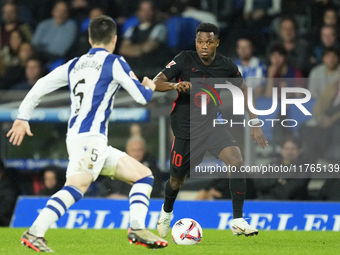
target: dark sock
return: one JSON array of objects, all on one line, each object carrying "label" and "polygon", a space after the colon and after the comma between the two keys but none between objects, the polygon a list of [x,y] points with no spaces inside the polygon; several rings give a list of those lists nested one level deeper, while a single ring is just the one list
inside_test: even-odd
[{"label": "dark sock", "polygon": [[172,212],[173,210],[173,206],[179,192],[179,190],[176,191],[171,188],[170,183],[170,179],[166,182],[165,187],[165,194],[164,207],[164,211],[167,212]]},{"label": "dark sock", "polygon": [[245,198],[246,188],[246,180],[245,175],[242,179],[242,176],[237,176],[237,178],[230,178],[229,182],[229,186],[230,192],[232,198],[233,214],[233,218],[242,218],[243,216],[243,206]]}]

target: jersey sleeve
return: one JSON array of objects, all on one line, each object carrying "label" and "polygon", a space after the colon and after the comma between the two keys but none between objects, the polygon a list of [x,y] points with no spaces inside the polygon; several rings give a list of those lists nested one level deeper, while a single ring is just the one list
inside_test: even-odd
[{"label": "jersey sleeve", "polygon": [[17,118],[23,120],[30,120],[32,114],[34,109],[40,102],[42,97],[47,94],[52,92],[60,88],[68,85],[68,78],[69,66],[78,59],[73,59],[63,65],[58,67],[51,72],[45,76],[39,79],[28,93],[22,102],[19,108]]},{"label": "jersey sleeve", "polygon": [[140,82],[137,77],[131,69],[129,65],[125,60],[123,57],[119,57],[114,60],[113,65],[113,76],[116,81],[133,97],[135,101],[139,103],[144,105],[151,100],[153,93],[152,89],[148,87],[143,86]]},{"label": "jersey sleeve", "polygon": [[240,71],[239,70],[237,65],[231,61],[230,60],[231,66],[231,71],[230,76],[232,79],[232,83],[237,86],[240,87],[243,83],[243,78]]},{"label": "jersey sleeve", "polygon": [[179,80],[178,79],[180,76],[183,69],[184,63],[185,54],[186,53],[182,52],[175,56],[175,57],[161,72],[167,77],[168,81],[169,81],[173,79]]}]

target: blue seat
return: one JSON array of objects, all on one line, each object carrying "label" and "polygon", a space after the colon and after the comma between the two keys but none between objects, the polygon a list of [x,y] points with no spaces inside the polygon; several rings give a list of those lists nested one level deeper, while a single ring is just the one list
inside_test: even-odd
[{"label": "blue seat", "polygon": [[[278,119],[278,117],[280,113],[281,108],[280,101],[278,101],[278,104],[276,109],[272,114],[266,115],[258,115],[258,118],[264,122],[264,125],[262,126],[262,130],[265,136],[268,141],[272,141],[273,139],[273,135],[274,127],[272,127],[272,121],[266,121],[266,119]],[[256,99],[256,104],[255,108],[258,110],[267,110],[271,108],[272,106],[272,99],[270,98],[260,97]],[[277,121],[275,121],[273,126],[277,125]]]},{"label": "blue seat", "polygon": [[131,16],[123,23],[122,28],[122,34],[124,35],[125,32],[131,27],[132,27],[136,26],[140,24],[140,22],[137,16]]},{"label": "blue seat", "polygon": [[[312,118],[312,115],[306,115],[294,104],[292,104],[288,106],[287,113],[287,118],[296,120],[297,121],[297,125],[294,127],[290,127],[290,128],[295,134],[299,136],[299,129],[301,125],[302,124]],[[312,98],[307,102],[302,105],[312,114],[313,113],[313,109],[316,102],[317,101],[313,98]]]},{"label": "blue seat", "polygon": [[65,62],[66,64],[66,59],[64,58],[60,58],[58,59],[57,59],[51,63],[48,67],[48,71],[50,72],[54,70],[56,68],[64,64]]},{"label": "blue seat", "polygon": [[80,25],[80,32],[83,33],[83,32],[87,31],[88,27],[90,23],[90,18],[87,18],[83,20]]},{"label": "blue seat", "polygon": [[178,16],[174,16],[167,21],[166,25],[168,33],[167,44],[171,50],[179,51],[186,50],[194,50],[195,48],[194,39],[196,35],[196,29],[200,22],[194,19],[190,18],[186,18]]}]

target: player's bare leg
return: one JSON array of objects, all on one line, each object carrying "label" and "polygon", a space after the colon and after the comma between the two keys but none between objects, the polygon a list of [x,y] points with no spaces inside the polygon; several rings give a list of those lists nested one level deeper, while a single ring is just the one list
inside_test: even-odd
[{"label": "player's bare leg", "polygon": [[[246,188],[246,182],[245,173],[237,172],[239,173],[231,173],[230,180],[230,191],[232,199],[233,209],[233,222],[232,231],[235,236],[245,235],[246,236],[252,236],[258,234],[258,230],[250,226],[243,218],[243,206],[245,198]],[[242,155],[238,146],[231,146],[223,149],[218,156],[226,165],[230,165],[230,167],[235,167],[239,170],[243,163]]]},{"label": "player's bare leg", "polygon": [[133,158],[127,155],[119,159],[117,164],[115,176],[116,179],[120,180],[133,185],[129,194],[130,210],[130,224],[131,230],[129,231],[128,238],[130,242],[150,248],[163,248],[168,246],[168,242],[154,234],[145,228],[145,219],[147,215],[150,195],[152,190],[153,178],[151,170]]},{"label": "player's bare leg", "polygon": [[59,191],[52,196],[48,201],[45,207],[41,212],[28,231],[25,231],[21,237],[22,244],[38,252],[53,252],[53,250],[48,247],[44,236],[46,232],[52,224],[56,222],[62,215],[64,215],[68,208],[83,197],[83,195],[87,190],[91,183],[92,183],[93,177],[90,173],[84,172],[67,177],[67,180],[64,187]]},{"label": "player's bare leg", "polygon": [[170,179],[166,182],[165,189],[165,199],[161,209],[160,216],[157,223],[157,230],[160,236],[162,237],[166,237],[170,231],[170,223],[172,218],[173,206],[175,201],[177,197],[177,195],[183,184],[185,180],[186,176],[182,178],[176,178],[170,175]]}]

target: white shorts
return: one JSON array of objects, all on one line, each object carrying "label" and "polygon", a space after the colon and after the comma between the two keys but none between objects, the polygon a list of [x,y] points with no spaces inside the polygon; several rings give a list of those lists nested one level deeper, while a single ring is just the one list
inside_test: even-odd
[{"label": "white shorts", "polygon": [[67,168],[66,177],[85,172],[91,173],[93,177],[93,182],[97,179],[99,175],[105,175],[113,178],[115,174],[115,170],[117,165],[118,160],[122,157],[127,155],[126,153],[107,145],[107,140],[103,137],[94,135],[90,136],[85,136],[80,135],[66,138],[66,143],[69,156],[69,163]]}]

